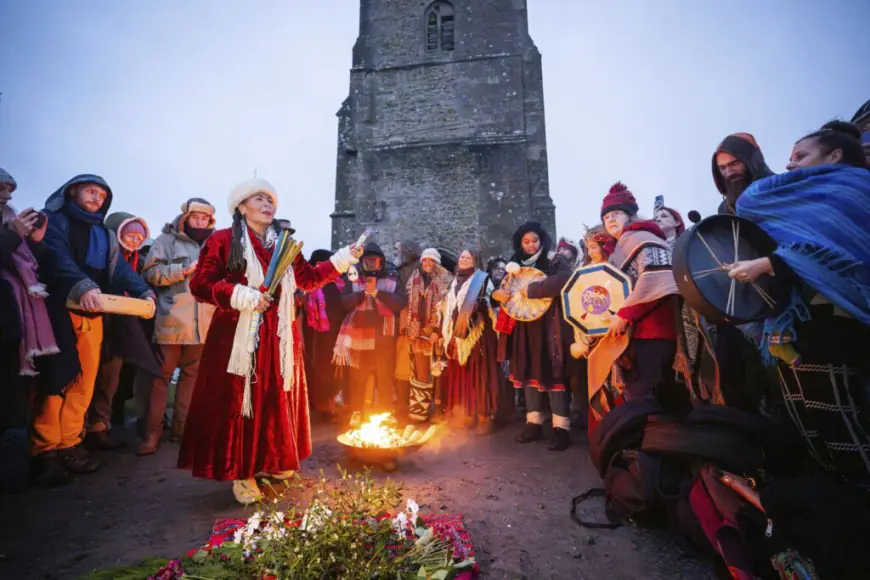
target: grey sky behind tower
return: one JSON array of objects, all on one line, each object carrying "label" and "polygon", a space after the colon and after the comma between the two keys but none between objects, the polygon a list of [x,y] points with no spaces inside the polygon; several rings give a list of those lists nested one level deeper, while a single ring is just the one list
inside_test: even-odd
[{"label": "grey sky behind tower", "polygon": [[[47,196],[74,173],[97,172],[106,178],[116,192],[114,209],[143,215],[155,231],[178,212],[181,201],[194,195],[209,198],[219,209],[219,227],[230,224],[224,201],[234,184],[254,173],[275,183],[282,198],[279,213],[293,221],[308,250],[328,246],[335,187],[336,112],[347,95],[351,50],[358,32],[358,0],[259,0],[241,3],[205,1],[3,0],[0,4],[0,93],[0,164],[20,182],[14,206],[41,206]],[[578,238],[583,223],[597,222],[601,198],[613,181],[622,180],[634,191],[648,214],[658,192],[676,209],[713,212],[719,200],[710,177],[710,156],[718,141],[729,132],[746,131],[755,134],[773,170],[782,171],[794,140],[834,117],[848,118],[870,95],[868,67],[870,3],[860,0],[837,0],[822,4],[804,0],[708,2],[627,0],[607,3],[582,0],[529,0],[530,33],[542,54],[551,191],[560,234]]]}]

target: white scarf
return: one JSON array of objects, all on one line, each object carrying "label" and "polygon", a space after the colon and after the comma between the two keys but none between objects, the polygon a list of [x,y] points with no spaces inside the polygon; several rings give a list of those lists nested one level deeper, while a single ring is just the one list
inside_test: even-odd
[{"label": "white scarf", "polygon": [[[254,251],[246,226],[243,222],[241,240],[246,269],[247,286],[238,284],[234,290],[231,302],[240,312],[227,371],[232,374],[246,378],[242,406],[242,416],[252,418],[251,379],[255,372],[254,363],[260,328],[255,335],[249,331],[254,317],[254,308],[259,298],[259,291],[264,282],[264,273],[259,260]],[[296,283],[292,267],[289,267],[281,281],[281,294],[278,305],[278,326],[280,365],[284,391],[289,391],[294,384],[295,370],[293,327],[295,316],[295,300]],[[270,226],[264,244],[266,248],[273,247],[277,238],[277,233]]]}]

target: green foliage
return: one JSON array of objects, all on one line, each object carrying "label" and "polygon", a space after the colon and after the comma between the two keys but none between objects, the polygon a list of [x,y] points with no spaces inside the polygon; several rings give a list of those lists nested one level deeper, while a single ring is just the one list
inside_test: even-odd
[{"label": "green foliage", "polygon": [[78,577],[78,580],[145,580],[152,575],[158,570],[167,564],[168,560],[164,558],[148,558],[142,560],[131,566],[125,566],[102,570],[96,570]]},{"label": "green foliage", "polygon": [[[238,530],[232,540],[216,548],[203,548],[181,560],[185,573],[182,580],[264,580],[317,579],[370,580],[374,578],[388,580],[450,580],[461,569],[474,565],[473,559],[455,564],[452,547],[446,539],[437,537],[417,515],[417,506],[411,501],[401,520],[382,517],[400,503],[403,493],[402,487],[389,480],[379,485],[368,472],[352,474],[339,468],[340,477],[330,482],[322,475],[313,487],[307,508],[301,509],[292,504],[285,512],[281,510],[283,502],[277,499],[260,504],[257,511],[248,520],[246,528]],[[99,572],[80,580],[143,580],[166,564],[166,560],[152,560],[148,566]],[[283,483],[283,489],[270,489],[277,498],[292,490],[301,494],[306,491],[298,477]],[[396,532],[396,525],[402,525],[415,536],[413,540],[400,540]]]}]

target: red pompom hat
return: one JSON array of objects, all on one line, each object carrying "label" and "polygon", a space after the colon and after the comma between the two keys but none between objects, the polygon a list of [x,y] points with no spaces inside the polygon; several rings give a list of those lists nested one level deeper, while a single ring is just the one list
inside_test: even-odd
[{"label": "red pompom hat", "polygon": [[639,210],[639,206],[632,192],[622,182],[616,182],[610,189],[603,201],[601,212],[602,219],[608,212],[615,211],[622,211],[626,213],[630,216],[637,214]]}]

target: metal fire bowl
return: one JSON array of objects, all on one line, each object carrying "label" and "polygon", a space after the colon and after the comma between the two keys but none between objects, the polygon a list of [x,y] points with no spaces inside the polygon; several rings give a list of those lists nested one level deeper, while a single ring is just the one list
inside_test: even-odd
[{"label": "metal fire bowl", "polygon": [[355,459],[364,464],[379,466],[391,471],[395,469],[397,459],[403,456],[411,454],[420,449],[424,443],[417,443],[410,445],[389,448],[371,447],[363,447],[355,446],[350,440],[344,432],[337,436],[337,441],[344,447],[351,458]]}]

